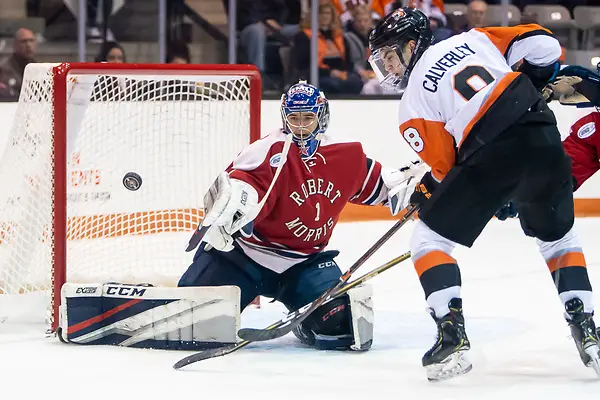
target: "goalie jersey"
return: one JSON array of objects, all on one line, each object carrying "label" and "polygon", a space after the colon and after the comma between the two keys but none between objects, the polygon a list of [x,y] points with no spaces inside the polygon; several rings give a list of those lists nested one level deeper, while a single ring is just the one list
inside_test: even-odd
[{"label": "goalie jersey", "polygon": [[[324,250],[328,243],[333,229],[337,223],[341,212],[348,202],[365,205],[375,205],[387,202],[387,189],[381,177],[381,164],[365,156],[360,142],[344,141],[324,135],[314,156],[303,160],[297,147],[292,145],[280,175],[262,210],[254,222],[254,229],[251,237],[237,237],[236,242],[246,255],[261,265],[279,273],[304,260],[310,255]],[[280,129],[255,142],[242,151],[227,169],[231,178],[242,180],[253,186],[257,190],[260,200],[264,196],[281,161],[281,154],[286,136]]]},{"label": "goalie jersey", "polygon": [[600,169],[600,112],[593,112],[581,118],[572,125],[569,135],[563,142],[565,150],[572,160],[572,173],[574,181],[574,190],[578,188],[595,173]]},{"label": "goalie jersey", "polygon": [[526,75],[512,71],[511,66],[523,59],[535,66],[547,66],[557,61],[561,54],[560,44],[549,31],[538,25],[532,24],[513,27],[476,28],[443,41],[428,48],[415,65],[400,104],[399,117],[399,130],[406,141],[432,169],[432,175],[440,182],[455,164],[464,160],[516,121],[531,107],[542,99]]}]

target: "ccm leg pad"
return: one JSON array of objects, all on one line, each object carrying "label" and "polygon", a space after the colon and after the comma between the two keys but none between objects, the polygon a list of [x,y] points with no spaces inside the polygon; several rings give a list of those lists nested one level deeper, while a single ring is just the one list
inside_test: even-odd
[{"label": "ccm leg pad", "polygon": [[61,290],[59,338],[66,343],[114,345],[143,348],[182,349],[187,350],[204,349],[236,342],[237,338],[236,334],[240,327],[240,289],[236,286],[204,287],[158,287],[110,283],[111,284],[83,284],[65,283]]}]

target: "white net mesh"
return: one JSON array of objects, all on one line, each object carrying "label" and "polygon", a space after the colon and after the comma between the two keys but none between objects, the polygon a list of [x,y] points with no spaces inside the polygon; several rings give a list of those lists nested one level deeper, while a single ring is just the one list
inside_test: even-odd
[{"label": "white net mesh", "polygon": [[[128,74],[126,70],[116,74],[87,73],[78,71],[67,75],[66,123],[67,173],[67,282],[96,282],[111,281],[160,285],[174,285],[190,263],[193,254],[183,252],[191,233],[202,215],[202,197],[214,179],[250,140],[250,79],[246,76],[148,74]],[[48,291],[52,287],[53,265],[53,245],[62,239],[53,237],[52,223],[54,168],[53,141],[62,137],[53,131],[53,64],[30,64],[27,68],[15,120],[0,163],[0,300],[0,318],[18,312],[13,302],[8,308],[6,299],[16,295]],[[134,173],[141,178],[142,184],[136,191],[126,188],[124,179]],[[56,108],[66,100],[55,98]]]}]

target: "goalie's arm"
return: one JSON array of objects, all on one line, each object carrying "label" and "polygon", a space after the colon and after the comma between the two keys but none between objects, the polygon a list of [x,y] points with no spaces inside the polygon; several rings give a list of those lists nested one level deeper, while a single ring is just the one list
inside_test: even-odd
[{"label": "goalie's arm", "polygon": [[593,106],[600,107],[600,84],[587,80],[583,80],[573,86],[576,92],[581,94],[592,103]]},{"label": "goalie's arm", "polygon": [[[273,178],[271,171],[264,171],[264,169],[259,169],[252,171],[232,170],[228,171],[229,176],[232,181],[242,182],[251,187],[257,192],[259,202],[264,198],[268,190],[268,188]],[[267,197],[265,203],[259,214],[255,219],[255,222],[259,222],[264,216],[268,215],[276,204],[277,194],[276,187]]]},{"label": "goalie's arm", "polygon": [[600,107],[600,74],[593,72],[586,68],[576,65],[569,65],[562,68],[558,74],[558,79],[554,82],[547,86],[553,94],[552,99],[560,98],[561,104],[570,105],[575,105],[579,107],[586,107],[593,106]]},{"label": "goalie's arm", "polygon": [[[219,251],[229,251],[233,249],[233,236],[239,231],[248,238],[252,234],[253,226],[270,213],[276,202],[278,181],[274,182],[275,187],[269,191],[278,169],[270,165],[273,158],[272,152],[280,150],[274,146],[281,142],[277,137],[269,136],[254,143],[241,152],[225,171],[219,175],[204,197],[205,215],[203,225],[210,226],[202,240]],[[265,204],[260,204],[263,198]]]},{"label": "goalie's arm", "polygon": [[356,174],[356,179],[355,183],[356,187],[356,191],[349,201],[354,204],[363,205],[376,205],[384,203],[387,198],[387,193],[388,189],[384,183],[381,175],[382,171],[382,167],[379,162],[368,157],[363,153],[361,148],[362,155],[358,162],[361,163],[358,174]]},{"label": "goalie's arm", "polygon": [[[280,136],[272,134],[252,144],[239,154],[226,170],[231,180],[236,180],[244,182],[253,187],[256,191],[260,202],[266,196],[270,186],[275,178],[278,162],[284,162],[285,144]],[[277,200],[278,187],[284,179],[278,179],[270,193],[266,198],[265,203],[255,221],[255,223],[269,214],[275,205]],[[285,174],[285,169],[282,169],[281,173]]]},{"label": "goalie's arm", "polygon": [[563,145],[567,154],[568,154],[572,161],[573,188],[576,190],[588,179],[600,169],[600,162],[598,156],[597,148],[593,142],[600,132],[595,132],[599,128],[596,117],[596,113],[590,113],[577,121],[571,128],[569,136],[564,140]]},{"label": "goalie's arm", "polygon": [[392,215],[396,215],[397,213],[408,205],[408,198],[423,175],[429,168],[426,164],[421,161],[415,161],[407,165],[400,168],[395,168],[383,167],[379,162],[368,157],[363,153],[361,148],[363,166],[357,180],[357,193],[350,199],[350,203],[362,205],[380,205],[389,206]]}]

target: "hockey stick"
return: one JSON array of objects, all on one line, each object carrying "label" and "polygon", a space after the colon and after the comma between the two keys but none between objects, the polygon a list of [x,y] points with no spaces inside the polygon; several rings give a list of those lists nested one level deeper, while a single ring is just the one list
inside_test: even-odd
[{"label": "hockey stick", "polygon": [[285,335],[290,332],[299,325],[315,310],[332,297],[350,278],[353,273],[360,267],[378,250],[399,230],[402,226],[406,224],[419,209],[419,205],[409,205],[404,216],[398,221],[370,248],[340,277],[340,282],[331,288],[327,290],[313,302],[306,305],[297,310],[290,313],[283,319],[275,323],[276,327],[269,329],[258,329],[248,328],[240,329],[238,336],[244,340],[255,341],[264,341],[274,339]]},{"label": "hockey stick", "polygon": [[[252,342],[248,340],[242,340],[242,341],[229,345],[199,352],[186,357],[174,364],[173,369],[179,369],[193,363],[211,358],[223,356],[232,353]],[[342,295],[351,289],[369,280],[396,265],[410,258],[410,252],[407,252],[391,260],[366,274],[343,286],[339,291],[332,295],[330,299],[327,302]],[[266,328],[267,329],[275,329],[281,321]]]},{"label": "hockey stick", "polygon": [[[280,174],[283,167],[287,160],[287,156],[292,143],[293,135],[288,134],[285,139],[283,148],[281,153],[281,157],[273,178],[269,187],[265,194],[257,206],[254,211],[255,215],[248,221],[254,220],[258,215],[264,206]],[[201,221],[200,223],[190,239],[187,247],[185,251],[189,252],[195,249],[201,242],[203,238],[211,226],[211,225],[204,226]]]}]

